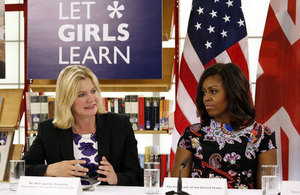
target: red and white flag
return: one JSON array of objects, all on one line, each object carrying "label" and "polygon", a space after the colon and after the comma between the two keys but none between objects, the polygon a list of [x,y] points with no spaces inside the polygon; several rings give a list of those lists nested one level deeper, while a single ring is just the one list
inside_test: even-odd
[{"label": "red and white flag", "polygon": [[241,7],[241,0],[227,0],[223,1],[215,0],[193,0],[192,8],[189,20],[187,33],[180,65],[176,81],[176,97],[175,120],[175,130],[173,131],[171,157],[170,160],[170,167],[172,167],[177,146],[178,141],[185,128],[191,124],[200,122],[199,116],[197,118],[195,101],[197,84],[204,69],[217,62],[227,63],[229,62],[233,62],[239,65],[242,69],[248,78],[248,51],[247,34],[245,22]]},{"label": "red and white flag", "polygon": [[258,73],[259,76],[257,80],[255,105],[257,112],[257,121],[266,125],[276,132],[276,140],[278,149],[277,156],[277,161],[281,166],[281,174],[283,180],[300,180],[300,154],[299,150],[300,146],[300,52],[300,1],[296,0],[271,0],[270,3],[260,50]]}]

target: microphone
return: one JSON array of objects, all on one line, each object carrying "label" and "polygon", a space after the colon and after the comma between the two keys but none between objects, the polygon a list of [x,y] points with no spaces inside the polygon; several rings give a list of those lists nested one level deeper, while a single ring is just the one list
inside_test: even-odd
[{"label": "microphone", "polygon": [[166,195],[190,195],[186,192],[182,191],[182,183],[181,172],[182,170],[186,165],[189,159],[189,157],[186,157],[182,162],[180,166],[178,179],[177,186],[177,192],[171,191],[167,192]]},{"label": "microphone", "polygon": [[181,172],[182,170],[186,165],[189,159],[187,156],[182,162],[180,166],[179,173],[179,175],[177,185],[177,191],[178,193],[182,192],[182,183]]},{"label": "microphone", "polygon": [[182,162],[181,165],[183,169],[186,165],[189,159],[187,156]]}]

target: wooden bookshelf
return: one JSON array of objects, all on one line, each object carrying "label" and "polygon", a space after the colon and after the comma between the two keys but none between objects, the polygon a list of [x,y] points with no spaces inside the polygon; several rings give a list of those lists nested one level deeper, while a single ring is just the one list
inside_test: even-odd
[{"label": "wooden bookshelf", "polygon": [[[163,48],[162,71],[162,79],[129,79],[99,80],[101,90],[104,92],[134,92],[138,91],[142,92],[146,91],[153,92],[165,92],[170,90],[173,74],[174,53],[175,49],[173,48]],[[56,80],[44,80],[38,79],[40,80],[34,80],[30,87],[34,92],[54,92],[56,85]]]},{"label": "wooden bookshelf", "polygon": [[0,113],[0,131],[14,130],[19,128],[20,118],[21,103],[23,95],[23,89],[0,89],[0,96],[4,97],[3,98],[3,101],[2,110]]}]

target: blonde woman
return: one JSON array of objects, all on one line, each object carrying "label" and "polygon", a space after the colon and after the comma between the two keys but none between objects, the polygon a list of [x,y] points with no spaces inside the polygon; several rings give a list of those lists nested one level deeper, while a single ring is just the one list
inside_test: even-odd
[{"label": "blonde woman", "polygon": [[89,185],[100,181],[104,184],[121,185],[143,185],[142,172],[139,164],[137,150],[137,143],[130,123],[127,117],[123,115],[111,113],[107,113],[101,95],[98,80],[91,70],[85,66],[77,65],[65,67],[60,73],[56,85],[55,115],[54,119],[50,119],[41,123],[35,140],[29,150],[24,157],[26,164],[26,175],[39,176],[76,177],[81,177],[81,181],[83,185]]}]

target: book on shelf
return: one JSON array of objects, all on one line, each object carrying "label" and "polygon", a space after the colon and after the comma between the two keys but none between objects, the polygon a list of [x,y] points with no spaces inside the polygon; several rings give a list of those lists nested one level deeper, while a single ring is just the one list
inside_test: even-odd
[{"label": "book on shelf", "polygon": [[43,121],[48,119],[48,96],[44,95],[40,95],[39,97],[40,107],[40,121]]},{"label": "book on shelf", "polygon": [[106,98],[107,104],[106,103],[107,111],[107,112],[111,112],[111,98]]},{"label": "book on shelf", "polygon": [[163,114],[164,122],[162,126],[162,130],[168,130],[169,124],[169,115],[170,111],[169,113],[170,105],[170,101],[167,99],[165,99],[164,102],[163,110]]},{"label": "book on shelf", "polygon": [[109,98],[105,97],[103,98],[103,102],[105,106],[105,110],[108,111],[108,99]]},{"label": "book on shelf", "polygon": [[131,106],[130,101],[130,95],[125,95],[124,101],[125,105],[125,116],[126,114],[129,118],[130,119]]},{"label": "book on shelf", "polygon": [[160,105],[159,107],[160,102],[160,98],[158,97],[152,97],[152,108],[151,125],[151,129],[156,130],[160,130],[159,116],[160,110],[159,112]]},{"label": "book on shelf", "polygon": [[119,106],[119,103],[120,99],[118,98],[114,98],[114,103],[115,113],[121,113],[122,109],[121,111],[121,103]]},{"label": "book on shelf", "polygon": [[139,113],[138,108],[138,96],[136,95],[131,95],[130,98],[130,118],[132,125],[133,130],[138,130],[138,111]]},{"label": "book on shelf", "polygon": [[145,130],[145,115],[144,117],[145,108],[144,110],[145,104],[144,106],[145,98],[143,97],[138,97],[138,130],[142,131]]},{"label": "book on shelf", "polygon": [[51,119],[49,118],[54,118],[55,104],[55,98],[52,96],[48,96],[48,118]]},{"label": "book on shelf", "polygon": [[110,107],[110,112],[111,112],[115,113],[115,109],[114,98],[110,98],[109,97],[108,102],[110,105],[107,107]]},{"label": "book on shelf", "polygon": [[144,114],[145,118],[144,121],[145,119],[145,130],[151,130],[151,98],[149,97],[145,97],[144,110],[145,110]]},{"label": "book on shelf", "polygon": [[113,99],[114,107],[114,112],[117,113],[122,113],[122,98],[115,98]]},{"label": "book on shelf", "polygon": [[38,95],[32,95],[34,96],[30,96],[30,107],[32,123],[32,130],[38,130],[38,126],[40,121],[40,112],[41,108],[40,99]]},{"label": "book on shelf", "polygon": [[159,111],[159,129],[162,130],[164,125],[164,119],[165,121],[164,116],[163,114],[165,113],[163,112],[165,99],[166,98],[162,97],[160,98]]},{"label": "book on shelf", "polygon": [[115,98],[110,98],[111,110],[111,112],[118,113],[118,106],[117,103],[118,105],[118,100]]},{"label": "book on shelf", "polygon": [[125,114],[125,98],[122,98],[121,105],[121,110],[122,112],[120,113]]},{"label": "book on shelf", "polygon": [[32,114],[31,109],[31,96],[36,96],[39,94],[36,92],[26,92],[25,95],[26,104],[26,108],[27,126],[28,130],[33,130],[32,127],[32,119],[31,112]]}]

